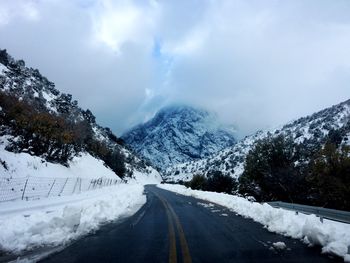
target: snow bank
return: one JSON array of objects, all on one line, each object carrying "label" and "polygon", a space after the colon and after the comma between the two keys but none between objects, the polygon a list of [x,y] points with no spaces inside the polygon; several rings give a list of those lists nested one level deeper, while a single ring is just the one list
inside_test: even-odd
[{"label": "snow bank", "polygon": [[272,244],[274,248],[275,248],[279,250],[284,250],[286,248],[286,244],[283,242],[276,242]]},{"label": "snow bank", "polygon": [[346,261],[350,256],[348,253],[348,246],[350,246],[350,225],[332,221],[325,219],[323,224],[315,215],[295,214],[295,212],[271,207],[270,205],[251,202],[243,198],[226,194],[194,190],[192,190],[180,185],[160,184],[158,187],[181,194],[213,202],[226,207],[240,215],[249,218],[264,225],[269,231],[274,232],[297,239],[301,239],[308,244],[313,245],[321,245],[323,253],[331,253],[343,257]]},{"label": "snow bank", "polygon": [[[38,210],[38,207],[33,206],[33,210],[26,209],[25,213],[20,213],[10,214],[0,217],[0,249],[17,253],[27,249],[30,249],[41,246],[53,246],[67,243],[79,237],[97,229],[103,223],[111,221],[134,213],[146,202],[146,198],[143,194],[143,186],[138,184],[121,184],[93,191],[95,193],[85,193],[87,198],[78,200],[62,199],[66,201],[54,207],[50,206],[47,199],[47,205]],[[29,206],[36,201],[31,202],[23,202]],[[78,196],[84,197],[84,193]]]},{"label": "snow bank", "polygon": [[118,178],[115,173],[104,165],[103,161],[95,158],[87,153],[83,153],[79,156],[74,157],[72,161],[69,162],[69,167],[58,164],[47,162],[42,158],[25,153],[15,153],[4,150],[7,142],[7,136],[0,137],[0,161],[5,162],[7,167],[7,169],[0,164],[0,175],[6,177],[26,177],[30,176],[43,177],[51,177],[55,178],[62,177],[73,177],[96,178],[104,177],[116,179]]},{"label": "snow bank", "polygon": [[124,178],[130,182],[134,182],[139,183],[144,185],[149,184],[159,184],[162,180],[161,176],[160,175],[156,170],[153,169],[149,172],[151,173],[142,173],[138,171],[134,170],[133,173],[132,178]]}]

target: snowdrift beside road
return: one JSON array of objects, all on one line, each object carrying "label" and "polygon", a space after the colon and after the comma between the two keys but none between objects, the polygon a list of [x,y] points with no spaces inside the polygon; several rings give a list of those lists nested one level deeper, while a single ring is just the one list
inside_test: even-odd
[{"label": "snowdrift beside road", "polygon": [[220,193],[193,190],[180,185],[160,184],[158,187],[184,195],[206,200],[227,207],[231,210],[244,217],[250,218],[259,223],[263,224],[269,231],[274,232],[297,239],[301,239],[306,243],[312,245],[321,245],[323,253],[331,253],[343,257],[346,262],[350,262],[350,255],[348,254],[348,248],[350,245],[350,225],[332,221],[326,220],[322,223],[315,215],[295,214],[295,212],[271,207],[270,205],[251,202],[241,197]]},{"label": "snowdrift beside road", "polygon": [[[36,201],[25,202],[26,204],[25,213],[18,212],[10,215],[0,216],[0,250],[16,253],[26,250],[42,246],[55,246],[68,243],[73,240],[92,231],[97,230],[101,224],[115,220],[123,216],[128,216],[134,213],[146,202],[146,198],[143,194],[143,186],[139,184],[121,184],[108,187],[79,195],[82,199],[74,200],[77,196],[73,196],[73,199],[66,197],[61,197],[62,202],[57,206],[50,206],[50,198],[44,201],[48,204],[40,209],[34,207]],[[34,205],[32,210],[28,209],[29,205]]]}]

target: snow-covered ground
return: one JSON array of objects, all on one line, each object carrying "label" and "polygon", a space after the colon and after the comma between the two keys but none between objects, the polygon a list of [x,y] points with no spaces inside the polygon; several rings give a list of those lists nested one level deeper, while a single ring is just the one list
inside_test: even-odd
[{"label": "snow-covered ground", "polygon": [[82,153],[69,162],[69,168],[59,164],[47,162],[42,158],[25,153],[15,153],[4,150],[9,136],[1,136],[0,141],[0,201],[9,200],[13,201],[0,202],[0,251],[18,253],[38,247],[64,245],[92,231],[98,229],[100,225],[134,213],[146,202],[146,198],[143,194],[144,184],[149,183],[159,183],[161,179],[159,173],[152,169],[146,174],[134,170],[133,179],[125,183],[110,169],[104,165],[103,161],[95,158],[87,153]]},{"label": "snow-covered ground", "polygon": [[226,207],[238,214],[244,217],[250,218],[264,225],[269,231],[274,232],[297,239],[301,239],[306,243],[312,245],[321,245],[323,253],[331,253],[343,257],[346,262],[350,262],[350,257],[348,249],[350,245],[350,224],[346,224],[328,220],[324,220],[322,224],[316,215],[295,214],[295,212],[271,207],[267,203],[262,204],[255,202],[251,202],[241,197],[220,193],[193,190],[180,185],[159,184],[158,187],[181,194],[213,202]]},{"label": "snow-covered ground", "polygon": [[152,169],[149,174],[142,173],[138,171],[134,171],[132,177],[130,178],[125,178],[125,179],[129,184],[130,182],[132,183],[134,182],[142,184],[159,184],[162,180],[161,176],[160,175],[156,170]]},{"label": "snow-covered ground", "polygon": [[54,246],[66,244],[79,237],[97,229],[101,224],[115,220],[134,213],[146,202],[146,198],[143,194],[144,187],[140,184],[130,184],[120,184],[76,195],[61,197],[50,198],[34,201],[23,201],[9,202],[0,204],[0,250],[10,251],[16,253],[26,250],[42,246]]},{"label": "snow-covered ground", "polygon": [[27,153],[15,153],[7,151],[5,149],[9,136],[2,136],[0,139],[0,161],[5,162],[7,169],[4,166],[0,164],[0,176],[3,178],[33,177],[48,177],[57,178],[61,177],[68,178],[73,177],[94,178],[98,178],[102,177],[106,178],[119,179],[113,171],[105,166],[102,160],[97,159],[87,153],[82,153],[78,156],[74,157],[72,161],[69,162],[69,167],[66,167],[60,164],[51,163],[46,161],[41,157],[33,156]]}]

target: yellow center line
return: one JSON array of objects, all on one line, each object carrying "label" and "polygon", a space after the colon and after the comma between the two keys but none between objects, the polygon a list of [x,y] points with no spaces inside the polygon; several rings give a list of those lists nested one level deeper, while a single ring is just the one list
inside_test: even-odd
[{"label": "yellow center line", "polygon": [[[176,244],[175,231],[173,221],[171,217],[171,214],[167,208],[166,211],[166,212],[168,220],[168,224],[169,242],[169,263],[176,263],[177,261],[177,255]],[[164,203],[163,204],[164,206]]]},{"label": "yellow center line", "polygon": [[185,235],[185,234],[182,227],[178,217],[172,207],[168,204],[171,212],[175,221],[178,233],[179,233],[181,248],[182,252],[183,260],[184,263],[191,263],[192,261],[190,254],[189,249]]},{"label": "yellow center line", "polygon": [[183,263],[191,263],[192,261],[189,250],[185,235],[183,229],[179,220],[175,212],[168,202],[167,201],[167,200],[155,193],[156,196],[160,199],[162,203],[165,208],[168,220],[169,242],[170,240],[169,255],[169,263],[176,263],[177,261],[176,241],[175,237],[174,222],[172,221],[175,221],[176,228],[179,235],[179,237],[183,259]]}]

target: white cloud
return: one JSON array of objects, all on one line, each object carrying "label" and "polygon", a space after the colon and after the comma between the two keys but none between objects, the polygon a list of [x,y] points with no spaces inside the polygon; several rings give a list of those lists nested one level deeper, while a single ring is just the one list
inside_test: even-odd
[{"label": "white cloud", "polygon": [[94,23],[94,36],[97,41],[102,43],[117,52],[120,53],[123,44],[130,42],[137,43],[147,43],[149,46],[153,40],[152,32],[157,14],[157,5],[152,2],[142,8],[131,1],[118,1],[104,0],[99,3],[97,10],[92,10],[93,15],[92,15]]},{"label": "white cloud", "polygon": [[38,8],[38,2],[33,0],[3,0],[0,4],[0,26],[3,26],[8,24],[12,22],[13,20],[18,19],[24,19],[28,21],[35,21],[39,20],[40,16]]},{"label": "white cloud", "polygon": [[202,39],[201,48],[190,54],[183,56],[178,52],[167,81],[171,87],[165,90],[167,99],[183,101],[209,107],[217,111],[228,121],[236,121],[245,134],[260,128],[277,125],[339,102],[350,97],[350,90],[345,79],[349,79],[350,50],[345,47],[350,45],[350,34],[349,30],[350,20],[344,9],[350,10],[350,2],[327,13],[330,6],[324,1],[322,6],[313,1],[306,3],[299,1],[272,1],[267,3],[258,1],[213,1],[200,20],[188,27],[205,28],[207,37]]},{"label": "white cloud", "polygon": [[192,55],[201,48],[205,41],[208,35],[208,33],[203,29],[198,29],[190,32],[182,39],[177,40],[177,41],[164,42],[161,50],[164,54],[173,56]]},{"label": "white cloud", "polygon": [[98,119],[118,132],[125,130],[132,124],[148,117],[162,105],[172,102],[187,102],[215,110],[228,122],[234,122],[246,133],[268,126],[273,126],[337,103],[350,97],[350,16],[350,3],[346,0],[309,0],[264,1],[256,0],[188,0],[184,1],[92,0],[2,0],[0,4],[0,31],[2,48],[7,48],[16,58],[24,58],[28,65],[37,67],[63,91],[72,93],[82,104],[96,112]]}]

